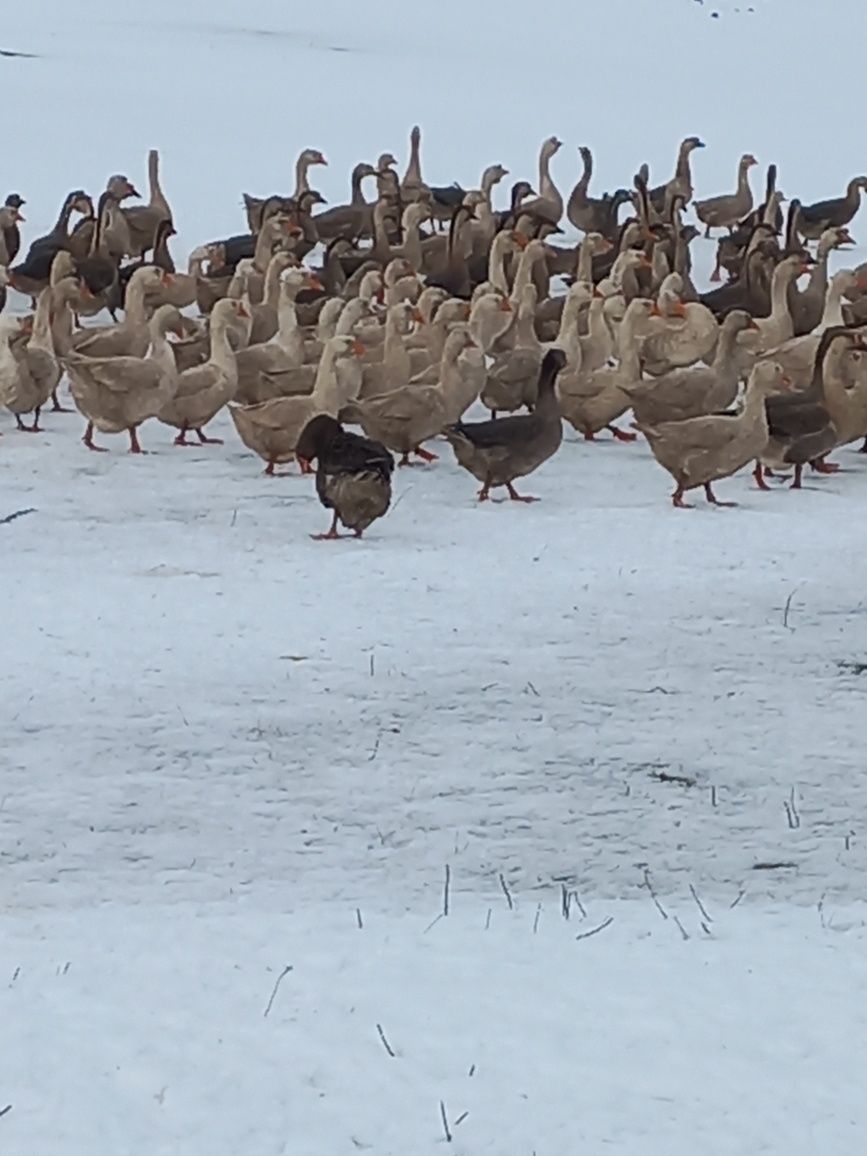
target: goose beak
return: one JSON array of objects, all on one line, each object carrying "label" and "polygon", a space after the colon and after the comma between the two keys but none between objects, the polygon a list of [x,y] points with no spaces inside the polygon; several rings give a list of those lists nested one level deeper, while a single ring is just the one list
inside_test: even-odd
[{"label": "goose beak", "polygon": [[654,300],[649,311],[650,316],[661,317],[662,313],[657,303]]},{"label": "goose beak", "polygon": [[132,197],[139,198],[140,194],[132,183],[127,182],[127,195]]},{"label": "goose beak", "polygon": [[324,287],[321,281],[317,275],[311,272],[308,276],[308,288],[319,291],[323,291]]},{"label": "goose beak", "polygon": [[499,308],[500,311],[510,313],[513,311],[511,303],[508,298],[502,298]]},{"label": "goose beak", "polygon": [[251,315],[245,305],[242,301],[238,301],[236,307],[236,315],[242,318],[250,319]]},{"label": "goose beak", "polygon": [[328,161],[320,151],[317,155],[317,159],[315,163],[326,166],[328,165]]},{"label": "goose beak", "polygon": [[15,209],[13,212],[13,221],[24,223],[26,219],[20,212],[19,210]]},{"label": "goose beak", "polygon": [[167,272],[163,272],[161,278],[161,282],[164,286],[169,287],[175,284],[175,279],[171,274]]},{"label": "goose beak", "polygon": [[420,325],[425,325],[425,319],[423,315],[419,309],[415,308],[412,313],[412,320],[416,323]]},{"label": "goose beak", "polygon": [[33,317],[28,315],[20,321],[20,329],[23,334],[31,334],[33,330]]},{"label": "goose beak", "polygon": [[512,234],[514,242],[518,245],[518,247],[522,250],[526,248],[529,242],[529,238],[526,235],[516,229]]},{"label": "goose beak", "polygon": [[357,338],[355,338],[352,345],[352,351],[355,356],[360,357],[365,353],[365,345]]}]

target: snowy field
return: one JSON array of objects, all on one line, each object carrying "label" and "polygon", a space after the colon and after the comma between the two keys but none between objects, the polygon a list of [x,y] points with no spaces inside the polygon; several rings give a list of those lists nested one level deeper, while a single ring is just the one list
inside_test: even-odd
[{"label": "snowy field", "polygon": [[[539,505],[478,504],[444,441],[435,466],[399,472],[395,506],[364,542],[312,543],[328,522],[307,478],[266,479],[224,415],[212,428],[227,444],[180,450],[166,426],[144,426],[145,457],[84,451],[78,414],[45,414],[43,435],[21,436],[0,416],[0,517],[30,511],[0,526],[0,589],[4,594],[0,768],[0,1150],[3,1156],[332,1156],[369,1151],[373,1156],[804,1155],[853,1151],[867,1124],[862,998],[866,979],[864,718],[867,608],[862,565],[867,458],[845,450],[841,474],[763,495],[742,475],[718,487],[739,509],[671,510],[669,481],[643,445],[567,441],[526,486]],[[838,194],[861,166],[846,75],[861,76],[865,17],[853,0],[835,0],[833,61],[805,43],[807,3],[617,2],[546,7],[538,44],[526,36],[527,6],[485,3],[446,19],[397,4],[184,3],[61,5],[34,0],[5,14],[2,47],[34,58],[0,57],[14,137],[3,180],[27,199],[25,243],[49,228],[69,187],[99,188],[118,169],[143,184],[146,149],[158,145],[179,231],[174,252],[243,228],[240,194],[289,188],[298,149],[320,147],[331,162],[315,179],[332,204],[345,199],[351,165],[389,148],[403,159],[410,124],[422,124],[423,172],[431,182],[474,184],[488,162],[534,179],[539,140],[555,131],[565,142],[553,174],[566,194],[577,177],[577,144],[595,147],[599,188],[626,184],[642,159],[665,180],[681,136],[698,131],[709,145],[694,161],[699,196],[728,190],[741,151],[779,164],[782,190],[805,199]],[[671,99],[646,100],[652,77],[670,68],[672,42],[681,46]],[[768,64],[795,52],[802,68]],[[37,127],[55,109],[59,128]]]}]

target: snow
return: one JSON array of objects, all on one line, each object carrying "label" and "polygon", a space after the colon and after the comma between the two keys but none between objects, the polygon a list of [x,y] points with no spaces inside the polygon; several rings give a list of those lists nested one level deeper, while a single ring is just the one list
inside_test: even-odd
[{"label": "snow", "polygon": [[[811,479],[802,493],[758,493],[743,475],[718,487],[739,509],[671,511],[669,482],[642,445],[566,441],[558,455],[524,485],[541,503],[479,505],[444,442],[436,466],[399,472],[394,508],[363,543],[309,541],[328,522],[307,479],[265,479],[224,415],[211,428],[227,445],[183,450],[155,423],[141,431],[148,457],[85,452],[79,416],[46,415],[44,435],[19,436],[2,417],[0,515],[33,510],[0,527],[4,628],[0,770],[0,1023],[0,1145],[5,1156],[286,1153],[443,1151],[442,1100],[457,1153],[807,1154],[850,1148],[867,1121],[861,1089],[865,782],[862,775],[865,609],[859,534],[865,459],[845,450],[841,475]],[[755,14],[682,2],[545,7],[546,36],[527,58],[533,14],[524,6],[480,3],[456,16],[419,17],[391,0],[369,9],[331,2],[300,15],[281,3],[153,3],[135,12],[97,1],[74,13],[34,0],[6,14],[4,48],[38,55],[5,59],[8,116],[18,127],[6,178],[27,200],[27,239],[49,228],[68,186],[98,187],[118,168],[140,181],[146,148],[159,144],[180,233],[175,253],[241,228],[240,192],[289,188],[296,150],[321,146],[331,164],[316,180],[333,203],[344,197],[351,164],[389,148],[402,157],[409,125],[423,124],[423,165],[431,180],[474,182],[487,162],[533,176],[538,141],[555,130],[565,141],[554,175],[571,188],[577,143],[594,145],[601,188],[625,183],[644,158],[662,180],[682,134],[700,132],[709,145],[694,162],[701,194],[728,189],[742,150],[776,162],[789,195],[830,196],[854,173],[851,133],[827,133],[817,165],[805,145],[822,126],[851,123],[850,87],[830,83],[818,45],[804,55],[806,5],[757,3]],[[675,36],[682,45],[670,98],[647,102],[640,89]],[[842,34],[833,40],[833,73],[857,75],[859,38]],[[67,128],[44,140],[35,125],[58,102]],[[561,886],[577,892],[587,914],[560,915]],[[858,26],[854,2],[838,0],[840,30]],[[442,908],[444,867],[450,866],[450,914],[430,926]],[[611,82],[612,44],[622,50],[622,77]]]}]

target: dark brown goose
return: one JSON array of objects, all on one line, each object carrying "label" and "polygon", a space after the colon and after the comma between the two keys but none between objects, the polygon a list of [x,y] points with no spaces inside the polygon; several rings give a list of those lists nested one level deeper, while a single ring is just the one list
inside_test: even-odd
[{"label": "dark brown goose", "polygon": [[530,496],[517,494],[513,482],[530,474],[556,453],[562,441],[562,420],[556,390],[556,378],[566,363],[566,355],[560,348],[552,348],[543,357],[539,376],[537,400],[532,413],[473,423],[459,422],[445,429],[444,433],[454,451],[457,462],[483,484],[477,496],[479,501],[489,500],[491,488],[506,487],[510,500],[528,502],[538,500]]}]

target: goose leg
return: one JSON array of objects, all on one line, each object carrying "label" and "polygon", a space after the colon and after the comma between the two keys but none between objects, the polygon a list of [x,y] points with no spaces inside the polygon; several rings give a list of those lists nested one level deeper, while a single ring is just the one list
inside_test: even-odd
[{"label": "goose leg", "polygon": [[684,492],[684,486],[682,482],[679,482],[676,489],[671,497],[672,504],[675,508],[684,509],[689,509],[694,508],[689,504],[684,502],[683,498]]},{"label": "goose leg", "polygon": [[593,431],[589,431],[585,429],[583,432],[583,437],[585,441],[595,441],[595,435]]},{"label": "goose leg", "polygon": [[191,446],[192,444],[185,439],[188,432],[188,425],[183,424],[180,431],[173,441],[173,444],[179,446]]},{"label": "goose leg", "polygon": [[202,444],[213,444],[220,445],[224,444],[223,440],[218,438],[213,438],[206,436],[201,428],[196,428],[195,431],[201,445]]},{"label": "goose leg", "polygon": [[426,450],[421,446],[416,446],[413,451],[418,456],[427,462],[432,462],[439,459],[439,455]]},{"label": "goose leg", "polygon": [[85,433],[82,439],[84,445],[90,450],[94,452],[108,452],[107,448],[99,446],[93,443],[94,427],[93,421],[88,421]]},{"label": "goose leg", "polygon": [[822,474],[832,474],[840,471],[840,465],[833,463],[829,463],[822,458],[818,458],[810,462],[811,469]]},{"label": "goose leg", "polygon": [[[314,540],[320,541],[329,540],[336,540],[342,536],[337,532],[338,516],[336,511],[333,516],[332,523],[328,531],[324,533],[311,535],[309,536]],[[355,536],[361,536],[357,534]]]},{"label": "goose leg", "polygon": [[627,432],[620,429],[613,425],[605,426],[613,435],[616,440],[624,442],[635,442],[638,435],[635,433]]},{"label": "goose leg", "polygon": [[770,491],[771,488],[765,480],[765,472],[763,469],[761,462],[757,461],[753,473],[757,486],[761,490],[766,491]]},{"label": "goose leg", "polygon": [[39,426],[39,420],[41,412],[41,407],[37,407],[34,411],[33,423],[30,428],[30,432],[36,433],[37,432],[42,432],[42,427]]},{"label": "goose leg", "polygon": [[732,508],[736,507],[737,503],[731,502],[722,502],[717,499],[712,490],[711,483],[704,483],[704,489],[706,498],[709,503],[722,508]]},{"label": "goose leg", "polygon": [[315,472],[308,460],[299,458],[298,461],[301,475],[311,475]]},{"label": "goose leg", "polygon": [[516,492],[511,482],[507,482],[506,486],[509,496],[512,501],[517,501],[525,503],[531,503],[541,500],[538,498],[533,496],[521,495]]},{"label": "goose leg", "polygon": [[72,412],[72,410],[66,407],[62,406],[58,398],[57,389],[53,390],[51,395],[52,407],[52,412]]},{"label": "goose leg", "polygon": [[717,283],[721,281],[721,273],[720,268],[719,255],[717,255],[715,266],[710,278],[710,282]]},{"label": "goose leg", "polygon": [[148,452],[142,449],[138,440],[137,433],[137,427],[133,426],[128,430],[130,441],[129,453],[144,454]]},{"label": "goose leg", "polygon": [[803,465],[799,463],[795,465],[794,472],[794,479],[790,487],[792,489],[802,489],[802,477]]}]

